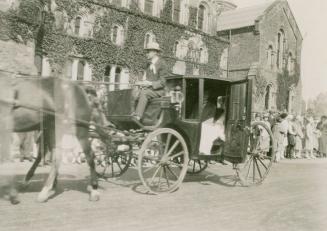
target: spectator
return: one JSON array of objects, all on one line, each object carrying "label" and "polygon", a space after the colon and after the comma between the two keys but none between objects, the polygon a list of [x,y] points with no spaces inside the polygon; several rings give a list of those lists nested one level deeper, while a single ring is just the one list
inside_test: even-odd
[{"label": "spectator", "polygon": [[285,144],[285,139],[287,132],[287,127],[284,121],[287,116],[287,114],[286,113],[282,113],[281,115],[276,118],[276,123],[274,127],[273,128],[273,133],[275,141],[274,146],[275,144],[274,150],[275,148],[276,156],[276,160],[274,161],[278,162],[283,158],[285,147],[284,142]]},{"label": "spectator", "polygon": [[309,159],[313,159],[315,158],[313,154],[314,131],[314,127],[313,122],[314,122],[312,117],[310,117],[306,119],[305,134],[305,158]]},{"label": "spectator", "polygon": [[[266,154],[269,152],[270,144],[270,136],[268,132],[264,129],[263,128],[259,128],[260,130],[260,147],[262,151]],[[268,120],[269,118],[269,114],[264,114],[263,117],[263,121],[267,126],[270,130],[271,128],[270,124]]]},{"label": "spectator", "polygon": [[282,113],[280,117],[281,117],[282,120],[280,124],[280,133],[282,133],[284,137],[284,144],[283,151],[280,157],[281,159],[285,159],[286,150],[288,145],[288,141],[287,137],[288,131],[288,122],[287,118],[288,114],[285,112],[283,113]]},{"label": "spectator", "polygon": [[294,120],[294,116],[293,115],[289,115],[287,118],[288,126],[287,138],[287,142],[286,157],[290,159],[294,158],[294,151],[296,143],[296,135],[295,126],[293,120]]},{"label": "spectator", "polygon": [[294,150],[294,154],[295,158],[302,158],[302,151],[303,147],[302,140],[304,138],[303,129],[302,120],[301,116],[296,116],[294,122],[294,126],[296,135],[295,139],[296,139],[295,143],[296,142]]},{"label": "spectator", "polygon": [[21,162],[24,162],[24,160],[33,161],[33,136],[34,136],[33,132],[25,132],[23,133],[16,133],[16,137],[14,139],[13,145],[15,150],[19,153],[19,158]]},{"label": "spectator", "polygon": [[322,158],[323,157],[327,157],[327,116],[323,115],[325,116],[322,116],[320,121],[317,126],[317,129],[320,131],[321,135],[319,139],[319,152]]}]

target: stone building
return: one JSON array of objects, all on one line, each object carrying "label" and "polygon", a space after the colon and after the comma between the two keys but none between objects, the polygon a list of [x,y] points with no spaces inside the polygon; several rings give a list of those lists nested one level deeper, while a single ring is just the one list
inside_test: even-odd
[{"label": "stone building", "polygon": [[111,83],[110,90],[127,88],[130,81],[142,78],[146,62],[144,49],[150,41],[157,41],[163,50],[162,55],[167,62],[172,73],[179,74],[204,75],[221,76],[221,71],[219,67],[221,55],[229,42],[218,37],[216,33],[218,16],[224,11],[235,9],[235,5],[229,1],[217,0],[129,0],[75,1],[55,0],[49,5],[44,7],[45,14],[44,23],[44,34],[36,46],[39,73],[45,77],[59,71],[61,75],[74,80],[97,80]]},{"label": "stone building", "polygon": [[301,33],[287,1],[283,0],[276,0],[276,1],[254,6],[223,12],[218,20],[218,35],[230,40],[230,47],[223,52],[224,55],[220,67],[225,70],[229,71],[224,74],[229,78],[246,78],[250,69],[255,69],[256,75],[254,86],[253,103],[253,111],[260,112],[271,110],[286,110],[293,114],[301,113],[302,100],[300,72],[302,38]]}]

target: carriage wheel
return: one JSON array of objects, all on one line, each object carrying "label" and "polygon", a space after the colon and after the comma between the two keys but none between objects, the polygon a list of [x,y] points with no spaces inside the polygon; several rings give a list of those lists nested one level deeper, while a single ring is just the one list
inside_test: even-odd
[{"label": "carriage wheel", "polygon": [[114,149],[112,144],[107,142],[102,136],[101,139],[93,139],[91,144],[95,157],[95,163],[97,172],[99,177],[104,179],[118,177],[125,173],[128,169],[130,165],[132,158],[132,150],[129,145],[127,151],[118,151]]},{"label": "carriage wheel", "polygon": [[167,192],[171,192],[177,189],[182,182],[186,174],[189,160],[187,145],[182,136],[175,130],[168,128],[161,128],[154,131],[147,136],[143,143],[139,154],[138,163],[138,168],[140,179],[149,192],[157,194]]},{"label": "carriage wheel", "polygon": [[261,122],[252,122],[249,134],[249,141],[248,145],[247,152],[244,163],[236,165],[236,171],[242,185],[245,186],[251,186],[261,184],[268,174],[271,168],[273,162],[275,158],[274,146],[274,142],[272,133],[269,127],[265,123]]},{"label": "carriage wheel", "polygon": [[205,170],[208,166],[208,162],[203,160],[189,160],[187,172],[188,174],[193,175],[198,174]]}]

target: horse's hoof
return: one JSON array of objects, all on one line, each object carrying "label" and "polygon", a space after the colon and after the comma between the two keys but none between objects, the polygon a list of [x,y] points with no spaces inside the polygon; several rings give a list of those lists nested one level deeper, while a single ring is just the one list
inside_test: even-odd
[{"label": "horse's hoof", "polygon": [[94,190],[93,189],[90,193],[90,195],[89,200],[95,202],[95,201],[99,201],[100,199],[100,193],[98,191]]},{"label": "horse's hoof", "polygon": [[25,181],[20,185],[20,189],[23,190],[25,190],[29,187],[30,183],[30,181]]},{"label": "horse's hoof", "polygon": [[12,205],[16,205],[20,203],[20,201],[18,197],[19,196],[11,196],[10,199],[10,201]]},{"label": "horse's hoof", "polygon": [[38,194],[37,201],[37,202],[42,203],[47,202],[48,199],[55,194],[55,191],[51,190],[50,191],[44,190],[43,190]]}]

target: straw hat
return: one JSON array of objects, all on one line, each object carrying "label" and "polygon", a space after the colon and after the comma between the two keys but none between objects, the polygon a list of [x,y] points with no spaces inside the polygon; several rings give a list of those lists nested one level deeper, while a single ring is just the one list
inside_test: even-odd
[{"label": "straw hat", "polygon": [[145,49],[146,50],[154,50],[160,52],[161,50],[161,49],[158,43],[156,42],[153,42],[149,43]]}]

